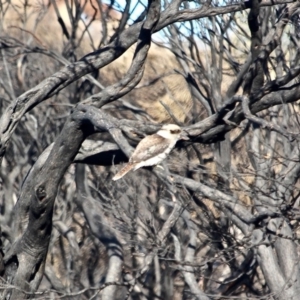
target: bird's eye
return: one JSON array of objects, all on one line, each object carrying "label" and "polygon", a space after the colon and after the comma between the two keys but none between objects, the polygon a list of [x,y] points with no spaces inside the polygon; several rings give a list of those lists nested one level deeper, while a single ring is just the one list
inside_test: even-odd
[{"label": "bird's eye", "polygon": [[172,135],[173,134],[177,134],[181,132],[181,130],[179,129],[175,129],[177,130],[172,130],[170,131]]}]

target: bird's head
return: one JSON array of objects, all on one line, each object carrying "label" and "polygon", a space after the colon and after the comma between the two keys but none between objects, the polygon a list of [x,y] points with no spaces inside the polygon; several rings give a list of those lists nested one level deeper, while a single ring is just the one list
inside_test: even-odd
[{"label": "bird's head", "polygon": [[159,135],[167,139],[176,140],[189,140],[187,133],[181,129],[178,125],[174,124],[166,124],[162,126],[162,128],[156,133]]}]

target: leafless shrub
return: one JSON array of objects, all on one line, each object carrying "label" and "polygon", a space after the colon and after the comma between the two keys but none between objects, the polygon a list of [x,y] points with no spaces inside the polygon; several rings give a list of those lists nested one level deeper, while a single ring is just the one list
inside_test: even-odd
[{"label": "leafless shrub", "polygon": [[[252,0],[244,3],[171,1],[167,2],[149,1],[146,8],[143,3],[127,1],[124,8],[113,2],[109,4],[98,1],[0,1],[0,99],[1,118],[0,122],[1,192],[0,289],[1,299],[239,299],[297,299],[299,292],[299,169],[299,66],[298,2]],[[180,142],[162,166],[142,169],[129,173],[121,180],[113,182],[112,177],[142,138],[157,131],[163,123],[177,123],[189,134],[190,141]],[[144,10],[138,15],[133,5],[140,5]],[[151,39],[153,33],[160,31],[160,38]]]}]

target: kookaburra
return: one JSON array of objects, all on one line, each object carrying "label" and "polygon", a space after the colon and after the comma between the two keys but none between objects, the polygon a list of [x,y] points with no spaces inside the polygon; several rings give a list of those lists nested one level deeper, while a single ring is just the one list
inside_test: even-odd
[{"label": "kookaburra", "polygon": [[121,178],[131,170],[136,170],[142,167],[147,166],[151,166],[160,164],[168,155],[174,147],[177,141],[181,139],[185,140],[189,139],[186,133],[178,126],[174,124],[166,124],[156,133],[152,135],[147,136],[139,142],[135,150],[130,158],[128,163],[112,178],[115,181]]}]

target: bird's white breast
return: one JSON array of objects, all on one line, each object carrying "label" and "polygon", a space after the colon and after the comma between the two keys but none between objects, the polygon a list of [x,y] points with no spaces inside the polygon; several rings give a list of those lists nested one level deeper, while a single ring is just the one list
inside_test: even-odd
[{"label": "bird's white breast", "polygon": [[174,147],[177,141],[171,141],[169,147],[159,154],[147,160],[141,162],[137,164],[134,170],[136,170],[142,167],[147,166],[151,166],[160,164],[168,155]]}]

